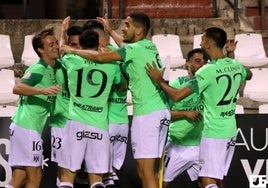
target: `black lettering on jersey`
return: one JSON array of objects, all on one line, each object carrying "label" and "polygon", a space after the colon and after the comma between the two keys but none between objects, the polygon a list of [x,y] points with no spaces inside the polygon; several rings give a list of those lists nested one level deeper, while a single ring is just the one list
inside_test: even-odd
[{"label": "black lettering on jersey", "polygon": [[126,98],[110,98],[109,97],[108,102],[115,103],[126,103]]},{"label": "black lettering on jersey", "polygon": [[220,116],[224,118],[226,116],[231,116],[235,115],[235,109],[233,109],[228,111],[222,112],[221,112]]},{"label": "black lettering on jersey", "polygon": [[68,99],[70,98],[70,95],[68,91],[62,91],[62,97]]},{"label": "black lettering on jersey", "polygon": [[103,111],[103,107],[94,106],[90,105],[82,104],[74,102],[73,103],[74,107],[77,107],[81,109],[82,110],[95,112],[99,112],[99,113]]},{"label": "black lettering on jersey", "polygon": [[53,96],[47,96],[47,101],[52,102],[54,101],[55,97]]}]

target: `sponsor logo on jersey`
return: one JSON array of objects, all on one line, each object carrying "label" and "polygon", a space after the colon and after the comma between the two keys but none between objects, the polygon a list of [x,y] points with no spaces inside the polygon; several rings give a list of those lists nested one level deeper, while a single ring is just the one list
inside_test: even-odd
[{"label": "sponsor logo on jersey", "polygon": [[55,98],[54,96],[47,96],[47,101],[50,102],[54,102]]},{"label": "sponsor logo on jersey", "polygon": [[220,116],[224,118],[226,116],[231,116],[235,115],[235,109],[233,109],[228,111],[222,112],[221,112]]},{"label": "sponsor logo on jersey", "polygon": [[126,98],[110,98],[109,97],[108,102],[113,103],[126,103]]},{"label": "sponsor logo on jersey", "polygon": [[88,105],[79,103],[73,102],[73,106],[76,107],[80,108],[82,110],[88,111],[97,112],[99,113],[103,111],[103,107]]},{"label": "sponsor logo on jersey", "polygon": [[25,75],[21,78],[24,79],[29,79],[31,77],[31,73],[28,73],[24,74]]}]

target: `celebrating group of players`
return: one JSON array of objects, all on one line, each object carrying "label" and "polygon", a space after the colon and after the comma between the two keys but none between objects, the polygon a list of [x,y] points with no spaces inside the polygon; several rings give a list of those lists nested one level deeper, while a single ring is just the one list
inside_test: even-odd
[{"label": "celebrating group of players", "polygon": [[[33,39],[33,48],[41,59],[28,68],[22,78],[15,84],[14,93],[21,95],[17,111],[12,118],[12,122],[10,126],[10,138],[11,148],[9,162],[13,170],[12,178],[6,188],[24,187],[29,188],[39,188],[42,176],[42,140],[41,136],[48,114],[50,114],[52,154],[50,158],[58,164],[58,177],[57,186],[61,188],[70,188],[74,186],[75,178],[79,179],[85,172],[90,188],[113,187],[117,177],[115,172],[121,168],[124,160],[129,129],[126,99],[128,88],[131,92],[133,107],[133,118],[130,130],[132,152],[137,165],[137,170],[143,188],[150,188],[167,187],[169,182],[186,169],[194,186],[199,187],[199,181],[203,188],[215,188],[223,186],[221,181],[227,173],[234,151],[236,131],[236,126],[234,114],[226,113],[235,109],[236,96],[241,82],[251,78],[251,72],[232,58],[226,57],[223,51],[227,41],[227,35],[223,29],[215,27],[205,29],[201,43],[201,49],[195,49],[188,53],[186,65],[189,75],[184,77],[180,77],[169,84],[163,77],[162,64],[155,44],[146,38],[148,32],[150,28],[150,19],[145,13],[135,12],[128,15],[122,27],[122,35],[118,35],[109,25],[107,18],[97,18],[97,21],[89,21],[82,27],[69,27],[69,16],[63,21],[61,34],[60,45],[54,34],[52,29],[45,29],[35,35]],[[159,180],[160,174],[156,172],[155,165],[161,157],[165,157],[164,166],[164,177]],[[117,42],[118,48],[109,45],[109,35]],[[235,45],[229,44],[227,52],[233,52]]]}]

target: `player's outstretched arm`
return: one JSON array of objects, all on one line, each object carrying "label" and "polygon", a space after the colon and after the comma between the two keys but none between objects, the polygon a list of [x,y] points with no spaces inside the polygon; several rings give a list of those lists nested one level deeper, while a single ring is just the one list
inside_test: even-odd
[{"label": "player's outstretched arm", "polygon": [[121,61],[122,59],[120,55],[117,51],[113,51],[99,52],[94,50],[90,50],[76,49],[71,47],[67,45],[62,45],[60,49],[61,52],[75,54],[85,58],[92,61],[101,63],[102,62],[108,62]]},{"label": "player's outstretched arm", "polygon": [[28,96],[41,94],[46,95],[50,95],[55,96],[61,91],[61,87],[58,85],[53,86],[46,88],[42,88],[38,87],[30,86],[20,81],[18,81],[15,85],[13,89],[13,92],[14,94]]},{"label": "player's outstretched arm", "polygon": [[185,118],[195,121],[200,121],[202,120],[202,116],[200,112],[193,110],[172,110],[171,113],[171,120],[176,120],[180,119]]},{"label": "player's outstretched arm", "polygon": [[178,101],[182,100],[184,98],[193,93],[193,91],[188,87],[186,87],[186,86],[179,89],[169,86],[167,82],[163,79],[163,71],[159,71],[157,68],[155,63],[153,61],[153,65],[151,65],[148,63],[147,63],[145,68],[147,73],[150,77],[153,80],[159,84],[159,85],[172,100],[177,102]]}]

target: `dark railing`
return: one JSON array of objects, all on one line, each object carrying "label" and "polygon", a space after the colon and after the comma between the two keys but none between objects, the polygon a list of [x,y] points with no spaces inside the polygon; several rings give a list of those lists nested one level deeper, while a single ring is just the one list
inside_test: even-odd
[{"label": "dark railing", "polygon": [[[233,4],[230,0],[225,0],[233,10],[234,11],[234,15],[233,18],[235,23],[238,23],[239,19],[238,18],[238,0],[234,0]],[[216,1],[218,0],[214,0],[212,1]]]},{"label": "dark railing", "polygon": [[[261,29],[264,30],[265,28],[265,0],[259,0],[260,11],[261,15],[260,19],[261,19],[260,21],[261,25]],[[230,6],[234,11],[234,22],[237,23],[239,21],[238,16],[238,0],[234,0],[234,3],[233,3],[229,0],[225,0]],[[216,5],[217,1],[218,0],[213,0],[213,6],[213,10],[217,8],[218,7],[214,7]]]},{"label": "dark railing", "polygon": [[261,9],[260,7],[261,11],[261,29],[264,30],[265,28],[265,0],[260,0],[260,5]]},{"label": "dark railing", "polygon": [[[124,0],[119,0],[119,18],[124,18]],[[112,16],[112,0],[108,0],[108,18],[111,18]]]}]

